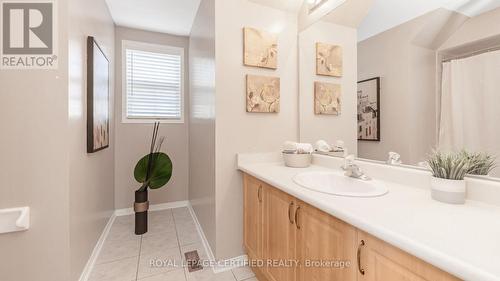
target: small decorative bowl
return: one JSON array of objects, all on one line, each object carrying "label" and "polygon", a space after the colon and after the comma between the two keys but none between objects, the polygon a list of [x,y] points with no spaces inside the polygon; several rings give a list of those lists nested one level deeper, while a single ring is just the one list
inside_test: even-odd
[{"label": "small decorative bowl", "polygon": [[308,153],[301,153],[303,154],[296,153],[282,152],[285,164],[287,167],[300,168],[305,168],[310,166],[312,161],[312,154]]}]

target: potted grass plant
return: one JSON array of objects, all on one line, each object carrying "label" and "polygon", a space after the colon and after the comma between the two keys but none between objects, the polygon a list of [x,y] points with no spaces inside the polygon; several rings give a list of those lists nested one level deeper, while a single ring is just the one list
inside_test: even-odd
[{"label": "potted grass plant", "polygon": [[454,204],[464,204],[466,196],[466,185],[465,176],[470,171],[471,167],[470,161],[466,154],[462,152],[458,153],[445,153],[438,151],[434,151],[430,156],[428,163],[433,175],[431,179],[431,195],[433,199],[442,202]]},{"label": "potted grass plant", "polygon": [[438,151],[434,151],[427,162],[432,172],[433,176],[431,180],[431,190],[432,198],[439,201],[456,204],[464,204],[466,195],[466,186],[465,175],[488,175],[492,170],[496,168],[496,157],[490,155],[486,153],[480,153],[476,152],[472,153],[465,150],[459,152],[449,153],[445,153]]},{"label": "potted grass plant", "polygon": [[134,178],[142,185],[139,189],[135,191],[135,200],[134,204],[135,218],[135,234],[142,235],[148,231],[148,211],[149,207],[148,194],[148,189],[158,189],[166,185],[169,181],[172,175],[173,166],[171,160],[167,154],[161,152],[161,148],[164,141],[164,137],[160,137],[158,141],[158,135],[160,123],[156,122],[154,125],[152,137],[150,145],[150,149],[149,153],[140,159],[136,165],[134,171]]},{"label": "potted grass plant", "polygon": [[492,170],[496,168],[496,157],[490,155],[486,153],[470,153],[466,151],[463,151],[464,157],[468,158],[469,164],[469,170],[467,173],[471,175],[481,175],[488,176]]}]

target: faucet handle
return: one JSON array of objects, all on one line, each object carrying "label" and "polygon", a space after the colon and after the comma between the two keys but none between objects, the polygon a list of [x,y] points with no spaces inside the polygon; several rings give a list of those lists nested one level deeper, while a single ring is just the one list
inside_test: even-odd
[{"label": "faucet handle", "polygon": [[347,164],[350,165],[354,164],[355,158],[356,157],[352,154],[348,155],[345,158],[346,166]]},{"label": "faucet handle", "polygon": [[402,164],[401,158],[400,154],[399,154],[395,152],[389,152],[389,157],[387,161],[388,164],[393,165],[397,165]]},{"label": "faucet handle", "polygon": [[355,157],[353,154],[351,154],[344,157],[344,165],[341,167],[345,170],[350,166],[354,165]]},{"label": "faucet handle", "polygon": [[345,159],[350,161],[354,161],[355,160],[355,156],[352,154],[350,154],[346,156],[345,155]]}]

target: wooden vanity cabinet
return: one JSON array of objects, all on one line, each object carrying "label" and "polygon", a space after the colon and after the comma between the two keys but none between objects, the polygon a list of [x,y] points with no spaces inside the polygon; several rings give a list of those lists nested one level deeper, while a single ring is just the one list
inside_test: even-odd
[{"label": "wooden vanity cabinet", "polygon": [[[250,260],[262,260],[265,266],[252,268],[260,281],[456,281],[460,280],[443,271],[336,218],[284,192],[245,174],[244,179],[244,245]],[[286,265],[281,264],[267,265],[267,262],[287,262],[293,262]]]},{"label": "wooden vanity cabinet", "polygon": [[323,280],[356,281],[356,271],[355,264],[352,264],[356,257],[356,229],[352,226],[331,216],[312,206],[300,201],[296,211],[297,241],[296,240],[297,253],[297,257],[300,262],[300,265],[297,271],[297,281],[318,281]]},{"label": "wooden vanity cabinet", "polygon": [[292,263],[296,260],[296,228],[294,222],[295,207],[297,206],[297,202],[295,198],[277,189],[267,186],[265,189],[264,220],[264,257],[267,265],[262,268],[268,281],[295,281],[296,265]]},{"label": "wooden vanity cabinet", "polygon": [[246,250],[250,260],[258,260],[263,258],[263,221],[264,199],[264,183],[244,173],[244,247]]},{"label": "wooden vanity cabinet", "polygon": [[358,230],[358,239],[361,246],[360,251],[360,265],[361,271],[358,272],[358,280],[361,281],[458,281],[461,280],[419,259],[409,254],[362,231]]}]

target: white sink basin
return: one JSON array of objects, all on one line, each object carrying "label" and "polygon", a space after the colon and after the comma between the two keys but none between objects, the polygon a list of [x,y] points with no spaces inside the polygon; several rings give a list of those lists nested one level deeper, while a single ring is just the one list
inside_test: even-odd
[{"label": "white sink basin", "polygon": [[345,176],[341,174],[332,172],[307,172],[298,174],[292,179],[295,183],[305,188],[318,192],[342,196],[357,197],[375,197],[385,195],[388,191],[388,190],[383,183],[373,180],[366,181]]}]

